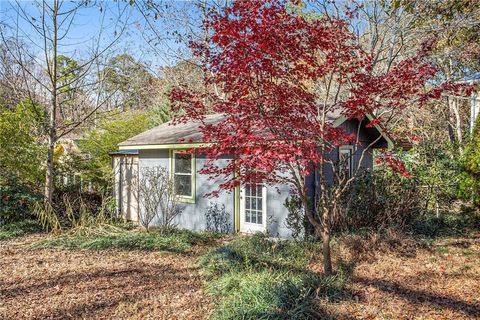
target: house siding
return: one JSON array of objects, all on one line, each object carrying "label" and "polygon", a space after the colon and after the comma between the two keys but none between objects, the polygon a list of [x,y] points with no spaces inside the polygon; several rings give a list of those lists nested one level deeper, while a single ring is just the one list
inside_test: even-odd
[{"label": "house siding", "polygon": [[285,238],[291,238],[292,231],[287,227],[286,223],[286,219],[288,215],[288,211],[284,205],[285,201],[288,197],[290,193],[290,188],[286,185],[267,186],[267,233],[274,237]]},{"label": "house siding", "polygon": [[[226,219],[228,227],[228,232],[234,232],[234,193],[221,192],[218,198],[208,198],[204,195],[216,190],[219,184],[219,180],[210,180],[208,176],[197,172],[195,180],[195,203],[179,202],[182,211],[180,215],[175,218],[174,224],[181,228],[197,231],[202,231],[207,229],[207,213],[210,206],[216,203],[220,209],[225,204]],[[139,153],[139,174],[142,174],[143,168],[160,166],[166,168],[170,173],[170,161],[168,149],[159,149],[157,150],[141,150]],[[205,155],[196,155],[195,159],[197,171],[203,167],[206,161]],[[219,165],[226,163],[226,159],[218,159]],[[153,225],[159,225],[159,220],[154,220]],[[140,214],[144,214],[144,209],[140,207]]]},{"label": "house siding", "polygon": [[[219,208],[225,207],[226,219],[228,226],[228,231],[232,234],[235,230],[235,192],[229,192],[225,191],[221,192],[218,197],[205,197],[205,195],[218,189],[218,185],[221,183],[219,179],[209,179],[208,175],[201,174],[197,172],[205,165],[207,158],[203,155],[196,155],[195,159],[197,171],[195,181],[195,203],[179,202],[183,212],[176,218],[174,222],[178,227],[198,231],[202,231],[207,229],[207,213],[210,206],[217,204]],[[291,237],[291,232],[287,227],[285,222],[288,212],[284,205],[284,203],[289,194],[289,187],[285,185],[267,186],[267,206],[266,210],[267,218],[267,232],[271,235],[276,237],[287,238]],[[139,167],[139,175],[141,175],[144,168],[161,166],[170,170],[170,151],[167,149],[159,149],[157,150],[140,150],[138,163]],[[226,165],[228,158],[215,160],[218,166]],[[154,219],[152,225],[158,225],[159,221]],[[140,214],[144,214],[144,209],[140,206]]]}]

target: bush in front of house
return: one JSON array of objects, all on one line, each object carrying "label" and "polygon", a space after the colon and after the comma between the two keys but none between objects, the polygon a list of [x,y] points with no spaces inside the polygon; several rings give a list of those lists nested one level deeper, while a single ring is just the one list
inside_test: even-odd
[{"label": "bush in front of house", "polygon": [[424,199],[420,191],[418,181],[414,179],[408,179],[387,171],[382,170],[378,170],[373,172],[367,172],[352,185],[352,191],[348,199],[346,199],[342,213],[337,216],[334,222],[333,229],[338,232],[354,232],[360,229],[366,229],[376,231],[391,228],[398,228],[402,229],[411,223],[424,213]]},{"label": "bush in front of house", "polygon": [[41,196],[39,195],[31,188],[22,182],[16,174],[12,172],[4,171],[0,171],[0,226],[10,223],[33,218],[32,212],[34,205],[41,200]]},{"label": "bush in front of house", "polygon": [[319,252],[319,247],[314,243],[284,240],[272,240],[261,234],[257,234],[250,237],[240,237],[225,245],[214,249],[200,259],[200,263],[203,271],[208,280],[207,287],[207,292],[216,298],[217,304],[211,318],[216,319],[318,319],[326,316],[314,301],[315,294],[332,297],[340,293],[345,284],[345,277],[340,273],[330,277],[323,277],[308,268],[309,263],[317,259]]}]

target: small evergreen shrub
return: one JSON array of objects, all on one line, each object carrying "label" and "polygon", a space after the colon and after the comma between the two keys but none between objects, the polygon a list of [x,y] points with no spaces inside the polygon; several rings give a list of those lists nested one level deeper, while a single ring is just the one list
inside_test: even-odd
[{"label": "small evergreen shrub", "polygon": [[34,218],[33,211],[34,206],[41,201],[41,196],[39,195],[21,181],[15,173],[2,171],[0,174],[0,226],[9,223]]}]

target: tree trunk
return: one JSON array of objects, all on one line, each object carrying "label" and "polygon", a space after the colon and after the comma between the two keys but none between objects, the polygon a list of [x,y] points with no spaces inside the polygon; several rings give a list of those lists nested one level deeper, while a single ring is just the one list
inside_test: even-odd
[{"label": "tree trunk", "polygon": [[45,180],[44,200],[45,210],[48,210],[48,206],[52,204],[53,191],[54,187],[54,151],[55,139],[50,134],[49,139],[47,155],[47,160]]},{"label": "tree trunk", "polygon": [[321,234],[322,236],[322,246],[323,260],[324,274],[328,276],[332,274],[333,272],[332,262],[331,258],[330,237],[330,231],[325,228],[324,229]]},{"label": "tree trunk", "polygon": [[458,105],[458,101],[456,98],[452,98],[453,102],[452,109],[455,119],[456,129],[456,133],[459,146],[459,150],[462,155],[463,152],[463,135],[462,124],[459,107]]},{"label": "tree trunk", "polygon": [[54,189],[54,177],[55,173],[54,166],[54,149],[57,138],[56,125],[57,119],[56,119],[58,103],[57,90],[58,90],[57,67],[57,52],[58,48],[57,37],[57,16],[58,4],[56,0],[53,1],[53,11],[52,20],[53,24],[52,47],[53,52],[51,66],[49,70],[49,75],[51,83],[52,91],[50,111],[48,128],[49,130],[48,143],[47,164],[45,182],[45,189],[44,200],[45,210],[48,210],[48,206],[52,204],[52,200]]},{"label": "tree trunk", "polygon": [[321,233],[322,239],[322,248],[323,258],[324,274],[328,276],[332,274],[333,270],[331,257],[330,238],[330,211],[328,207],[323,209],[322,222],[322,229]]}]

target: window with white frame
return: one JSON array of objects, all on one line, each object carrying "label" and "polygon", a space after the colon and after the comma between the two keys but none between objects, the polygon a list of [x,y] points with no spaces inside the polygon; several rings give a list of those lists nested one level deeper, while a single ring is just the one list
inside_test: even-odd
[{"label": "window with white frame", "polygon": [[173,181],[176,195],[180,197],[190,198],[194,198],[194,159],[192,154],[188,154],[180,151],[173,151],[172,163],[173,171]]},{"label": "window with white frame", "polygon": [[352,150],[353,150],[352,146],[341,146],[339,149],[339,168],[340,176],[350,178],[352,175]]}]

